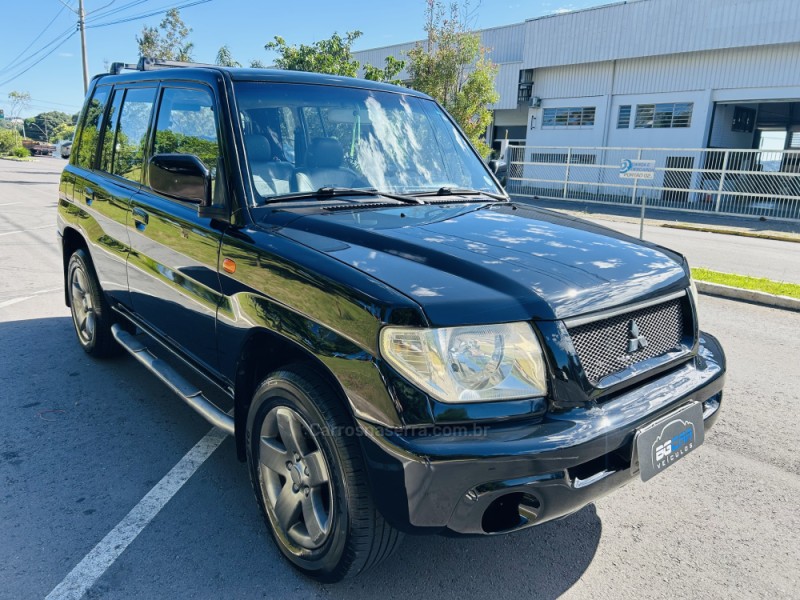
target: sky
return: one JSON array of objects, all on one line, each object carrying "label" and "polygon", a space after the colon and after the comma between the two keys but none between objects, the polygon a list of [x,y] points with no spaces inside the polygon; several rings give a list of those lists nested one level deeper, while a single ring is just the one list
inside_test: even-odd
[{"label": "sky", "polygon": [[[278,34],[290,44],[310,43],[329,37],[333,32],[362,31],[363,35],[354,43],[353,51],[411,41],[422,38],[425,0],[252,0],[210,0],[180,9],[182,18],[192,29],[189,39],[194,43],[194,61],[214,62],[218,48],[228,44],[235,59],[244,64],[255,58],[270,64],[275,55],[266,51],[263,45]],[[30,106],[21,115],[26,117],[50,110],[77,113],[83,101],[81,54],[76,12],[78,0],[0,0],[0,29],[3,43],[0,49],[0,107],[10,112],[8,97],[10,91],[28,92],[32,99]],[[199,1],[195,0],[84,0],[87,17],[87,51],[90,76],[106,70],[106,64],[117,61],[134,62],[138,59],[135,39],[145,25],[156,26],[163,17],[163,13],[136,20],[128,18]],[[474,28],[479,29],[519,22],[530,18],[606,4],[614,0],[480,0],[471,0],[475,11]],[[127,22],[106,24],[120,19]]]}]

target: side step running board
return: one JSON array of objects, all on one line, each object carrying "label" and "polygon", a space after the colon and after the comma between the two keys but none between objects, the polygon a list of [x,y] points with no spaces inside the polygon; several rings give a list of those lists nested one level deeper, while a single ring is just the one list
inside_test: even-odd
[{"label": "side step running board", "polygon": [[201,391],[179,374],[176,370],[163,360],[157,357],[136,337],[115,324],[112,328],[112,332],[118,343],[150,371],[154,374],[191,407],[211,424],[231,435],[234,434],[234,419],[207,399]]}]

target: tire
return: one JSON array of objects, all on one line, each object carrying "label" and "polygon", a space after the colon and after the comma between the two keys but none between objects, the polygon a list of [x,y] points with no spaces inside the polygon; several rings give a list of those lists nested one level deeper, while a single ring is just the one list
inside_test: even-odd
[{"label": "tire", "polygon": [[116,342],[111,331],[113,320],[111,310],[100,287],[90,259],[86,251],[78,248],[71,256],[67,268],[66,284],[70,299],[70,306],[74,328],[80,345],[90,356],[104,358],[118,354],[120,347]]},{"label": "tire", "polygon": [[247,435],[247,455],[251,481],[257,501],[275,542],[282,554],[299,570],[308,576],[322,582],[334,582],[357,574],[377,564],[392,554],[402,541],[402,534],[387,523],[374,506],[368,486],[364,462],[350,416],[333,390],[309,365],[296,364],[268,376],[256,390],[248,416]]}]

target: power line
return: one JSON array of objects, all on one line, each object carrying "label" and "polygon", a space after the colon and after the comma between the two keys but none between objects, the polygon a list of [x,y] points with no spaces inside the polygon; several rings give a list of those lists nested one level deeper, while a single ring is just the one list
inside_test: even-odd
[{"label": "power line", "polygon": [[146,3],[149,0],[135,0],[110,10],[102,12],[100,8],[87,14],[92,15],[94,20],[95,20],[107,17],[118,13],[133,7]]},{"label": "power line", "polygon": [[73,31],[64,38],[54,47],[48,52],[41,57],[22,71],[4,81],[0,82],[0,86],[4,86],[18,78],[37,65],[57,50],[78,32]]},{"label": "power line", "polygon": [[59,17],[66,7],[66,5],[62,5],[56,14],[52,19],[45,27],[20,53],[10,60],[8,64],[0,70],[0,72],[7,71],[11,65],[33,46],[51,26],[55,21]]},{"label": "power line", "polygon": [[0,73],[5,73],[21,67],[26,63],[37,58],[37,56],[45,52],[54,44],[59,42],[68,34],[74,31],[73,25],[63,31],[50,41],[42,46],[35,52],[19,60],[16,64],[12,64],[0,70]]},{"label": "power line", "polygon": [[169,7],[167,7],[154,11],[137,15],[130,16],[116,20],[101,23],[91,24],[87,24],[86,28],[98,28],[132,21],[146,18],[171,11],[173,9],[178,10],[203,4],[213,1],[211,0],[195,0],[195,1]]}]

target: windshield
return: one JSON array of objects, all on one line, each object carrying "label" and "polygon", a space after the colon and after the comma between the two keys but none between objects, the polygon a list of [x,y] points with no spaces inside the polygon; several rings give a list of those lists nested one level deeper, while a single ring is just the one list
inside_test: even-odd
[{"label": "windshield", "polygon": [[236,93],[250,173],[259,204],[292,194],[317,191],[322,188],[351,188],[398,194],[430,193],[444,188],[477,190],[495,194],[502,194],[484,165],[444,112],[433,101],[398,93],[317,85],[237,82]]}]

